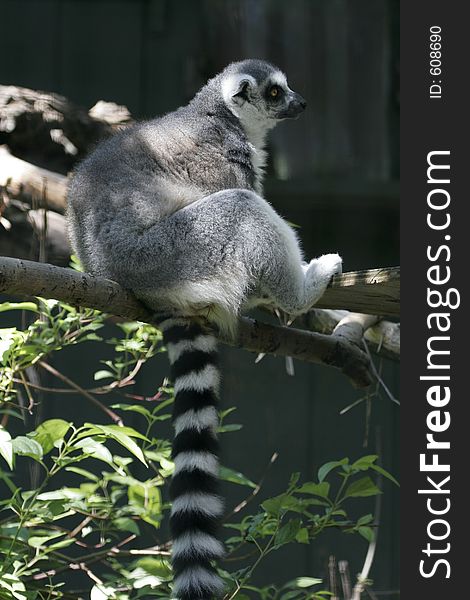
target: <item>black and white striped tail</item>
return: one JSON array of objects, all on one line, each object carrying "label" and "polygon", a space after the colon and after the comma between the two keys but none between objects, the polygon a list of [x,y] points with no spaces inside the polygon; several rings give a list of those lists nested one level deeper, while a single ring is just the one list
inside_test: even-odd
[{"label": "black and white striped tail", "polygon": [[175,435],[173,446],[173,455],[175,470],[170,488],[172,507],[170,522],[173,544],[172,559],[174,574],[174,595],[181,600],[208,600],[223,594],[223,584],[212,565],[213,561],[224,555],[223,545],[215,536],[223,509],[223,502],[218,493],[218,450],[217,431],[218,421],[217,404],[219,381],[216,341],[214,336],[205,332],[197,322],[176,318],[166,320],[161,327],[171,366],[171,375],[175,388],[175,400],[173,416]]}]

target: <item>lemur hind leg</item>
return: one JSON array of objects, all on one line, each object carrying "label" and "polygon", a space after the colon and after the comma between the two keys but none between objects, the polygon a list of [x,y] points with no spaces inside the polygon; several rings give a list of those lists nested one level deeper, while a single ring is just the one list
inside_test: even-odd
[{"label": "lemur hind leg", "polygon": [[257,216],[258,230],[257,243],[259,247],[259,278],[257,292],[248,304],[269,304],[292,315],[297,315],[305,312],[320,299],[334,275],[342,272],[342,258],[337,254],[326,254],[307,263],[303,259],[302,252],[294,230],[276,213],[268,203],[261,198],[257,197],[259,207],[262,217]]},{"label": "lemur hind leg", "polygon": [[[228,189],[210,195],[195,202],[176,212],[135,240],[133,259],[122,264],[126,271],[121,277],[130,282],[135,293],[156,309],[163,296],[175,308],[181,303],[180,313],[189,316],[199,313],[199,307],[212,306],[216,313],[220,311],[235,318],[243,309],[261,303],[273,305],[291,314],[299,314],[306,311],[322,295],[332,276],[341,270],[341,258],[336,254],[323,256],[308,263],[304,262],[298,240],[293,230],[266,201],[254,192],[243,189]],[[152,255],[153,261],[140,259]]]},{"label": "lemur hind leg", "polygon": [[213,196],[228,202],[230,212],[237,217],[232,224],[232,243],[238,247],[234,254],[241,254],[250,278],[248,289],[251,291],[245,301],[245,306],[267,303],[293,315],[304,313],[320,299],[334,274],[341,273],[342,260],[338,254],[327,254],[313,260],[308,263],[304,262],[299,242],[294,231],[264,199],[253,192],[242,190],[227,190]]},{"label": "lemur hind leg", "polygon": [[263,276],[262,282],[263,296],[256,304],[266,303],[278,308],[291,315],[299,315],[309,310],[321,297],[324,293],[333,276],[341,273],[342,258],[337,254],[328,254],[312,260],[308,263],[302,262],[296,265],[281,261],[275,265],[276,269],[269,269]]}]

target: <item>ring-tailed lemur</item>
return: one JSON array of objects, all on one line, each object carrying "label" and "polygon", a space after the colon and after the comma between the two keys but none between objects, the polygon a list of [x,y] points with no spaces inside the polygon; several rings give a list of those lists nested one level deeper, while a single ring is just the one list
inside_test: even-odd
[{"label": "ring-tailed lemur", "polygon": [[266,135],[280,120],[297,117],[307,105],[302,97],[289,88],[284,74],[271,64],[255,59],[231,64],[205,85],[188,105],[154,120],[133,125],[97,146],[93,153],[79,165],[72,180],[68,197],[68,212],[72,244],[86,269],[120,283],[158,313],[172,315],[160,325],[168,351],[175,389],[173,458],[176,465],[170,491],[173,502],[170,522],[173,540],[174,595],[183,600],[207,599],[223,592],[212,562],[223,554],[223,547],[214,534],[224,506],[217,492],[217,401],[219,381],[216,340],[207,323],[225,331],[234,332],[238,316],[244,309],[265,303],[294,315],[305,311],[320,298],[332,276],[341,270],[341,258],[333,253],[305,263],[294,231],[261,196]]}]

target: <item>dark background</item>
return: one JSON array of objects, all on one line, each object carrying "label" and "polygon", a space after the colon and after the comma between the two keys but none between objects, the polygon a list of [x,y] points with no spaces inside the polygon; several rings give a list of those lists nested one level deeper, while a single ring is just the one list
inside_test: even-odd
[{"label": "dark background", "polygon": [[[343,256],[345,270],[399,265],[398,150],[398,0],[35,0],[0,0],[0,82],[60,93],[88,108],[102,99],[127,105],[134,117],[149,117],[169,111],[188,101],[207,79],[232,61],[250,57],[267,59],[284,69],[292,87],[308,100],[308,110],[297,122],[281,124],[271,136],[266,196],[283,216],[302,227],[299,232],[308,257],[336,250]],[[279,494],[286,486],[291,472],[300,471],[305,479],[311,479],[319,466],[329,460],[375,453],[379,437],[383,466],[398,476],[398,407],[385,397],[372,398],[368,442],[365,446],[366,402],[340,417],[340,410],[362,396],[337,371],[296,362],[294,378],[287,375],[283,360],[268,356],[255,366],[254,356],[243,351],[223,349],[223,405],[239,407],[232,420],[244,424],[242,432],[223,435],[223,462],[257,481],[275,450],[280,457],[269,473],[261,496]],[[280,583],[298,576],[324,576],[329,554],[349,560],[352,577],[361,569],[368,545],[363,539],[329,532],[311,546],[300,546],[272,555],[255,577],[259,584]],[[387,481],[384,488],[377,554],[371,573],[374,591],[398,590],[398,492]],[[83,383],[89,382],[104,351],[97,347],[95,356],[78,348],[62,351],[53,363]],[[79,398],[43,397],[41,419],[61,416],[78,421],[103,419]],[[168,370],[165,360],[158,360],[141,375],[136,393],[152,393]],[[397,394],[398,365],[384,364],[384,377],[392,391]],[[232,485],[225,488],[229,507],[243,497],[244,491]],[[360,515],[373,510],[373,502],[357,499]]]}]

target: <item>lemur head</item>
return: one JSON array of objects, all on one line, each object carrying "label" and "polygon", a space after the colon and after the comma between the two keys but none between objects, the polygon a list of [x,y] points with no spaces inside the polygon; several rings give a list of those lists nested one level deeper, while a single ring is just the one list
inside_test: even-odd
[{"label": "lemur head", "polygon": [[220,74],[220,82],[222,94],[225,103],[234,115],[239,118],[242,125],[250,136],[256,132],[260,135],[264,134],[282,120],[297,117],[306,108],[306,103],[302,96],[289,88],[285,74],[276,67],[264,61],[251,59],[231,64]]}]

